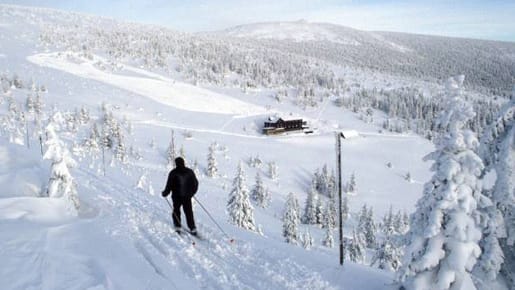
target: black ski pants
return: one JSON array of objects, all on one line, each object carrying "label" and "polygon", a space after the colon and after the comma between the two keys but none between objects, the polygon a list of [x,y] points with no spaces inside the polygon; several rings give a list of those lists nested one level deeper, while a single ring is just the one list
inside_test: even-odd
[{"label": "black ski pants", "polygon": [[175,197],[172,196],[173,206],[173,218],[174,226],[177,227],[181,227],[181,214],[180,209],[182,205],[186,218],[187,224],[190,230],[196,229],[193,213],[191,198],[185,197],[187,198]]}]

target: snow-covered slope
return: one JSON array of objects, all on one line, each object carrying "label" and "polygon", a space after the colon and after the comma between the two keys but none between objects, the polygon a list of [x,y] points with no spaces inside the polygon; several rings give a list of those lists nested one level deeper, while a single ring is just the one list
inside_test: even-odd
[{"label": "snow-covered slope", "polygon": [[[89,60],[76,53],[60,53],[51,53],[28,56],[28,60],[38,65],[64,71],[68,73],[98,81],[148,97],[157,102],[183,110],[205,113],[232,114],[247,116],[253,114],[263,114],[265,109],[242,102],[235,99],[181,82],[166,78],[162,76],[141,70],[127,65],[123,66],[122,74],[112,72],[110,73],[103,72],[101,67],[107,63],[103,58],[96,56],[91,56]],[[137,75],[122,75],[125,71]]]},{"label": "snow-covered slope", "polygon": [[[357,215],[363,203],[373,208],[376,222],[389,209],[411,211],[429,177],[429,164],[422,162],[421,158],[433,149],[432,143],[414,133],[398,134],[382,130],[385,113],[370,109],[372,115],[364,122],[363,115],[334,105],[334,96],[326,95],[317,106],[300,106],[292,96],[295,82],[315,82],[318,73],[340,78],[308,59],[260,49],[251,50],[237,42],[224,47],[226,38],[213,39],[185,35],[165,29],[52,10],[0,5],[0,115],[2,119],[0,155],[0,289],[391,289],[395,289],[394,273],[367,266],[374,251],[369,249],[364,263],[345,262],[344,267],[338,266],[338,249],[322,246],[325,230],[316,225],[300,225],[300,233],[310,232],[316,242],[311,249],[285,243],[282,234],[282,216],[287,195],[292,191],[303,206],[315,171],[326,164],[331,172],[335,166],[334,131],[355,130],[360,136],[342,141],[343,181],[347,182],[354,173],[358,189],[348,195],[351,215],[344,226],[344,236],[350,238],[357,223]],[[174,233],[168,206],[160,195],[170,168],[165,164],[171,129],[175,134],[176,149],[184,154],[189,165],[198,164],[200,187],[197,197],[229,235],[222,234],[198,204],[194,208],[199,231],[207,240],[194,242]],[[44,104],[41,115],[44,125],[52,119],[60,125],[58,133],[79,163],[72,171],[81,205],[78,215],[70,212],[62,199],[44,198],[49,177],[50,161],[42,161],[36,114],[29,110],[28,96],[39,96]],[[247,232],[229,222],[226,207],[236,169],[241,161],[246,172],[248,188],[252,186],[258,172],[272,196],[269,208],[254,207],[255,220],[262,233]],[[129,156],[126,163],[117,159],[117,151],[106,148],[104,162],[101,153],[84,150],[95,125],[100,129],[107,115],[116,119]],[[270,113],[286,118],[303,117],[315,131],[311,136],[300,133],[273,137],[263,136],[260,129]],[[401,87],[412,80],[388,75],[351,71],[356,86],[346,85],[345,95],[363,89]],[[361,46],[366,42],[360,37],[341,38],[327,28],[324,38],[336,40],[338,45]],[[212,144],[218,164],[219,176],[213,179],[206,176],[208,147]],[[260,59],[271,61],[265,65],[276,71],[261,80]],[[439,85],[422,81],[416,83],[425,91],[437,90]],[[272,179],[267,166],[273,162],[278,166],[278,179]],[[91,116],[78,123],[74,119],[83,107]],[[320,34],[316,30],[296,37],[305,41]],[[258,157],[262,165],[248,161]],[[241,58],[248,60],[243,64],[236,62]],[[285,90],[282,100],[276,95]]]}]

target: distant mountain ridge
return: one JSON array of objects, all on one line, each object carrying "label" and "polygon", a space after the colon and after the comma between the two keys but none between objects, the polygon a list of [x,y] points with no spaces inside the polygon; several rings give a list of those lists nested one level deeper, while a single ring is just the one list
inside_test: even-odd
[{"label": "distant mountain ridge", "polygon": [[[355,68],[367,74],[378,72],[383,74],[433,82],[441,82],[454,75],[464,74],[466,87],[491,95],[509,96],[515,83],[515,43],[399,33],[393,32],[363,31],[339,25],[324,23],[313,23],[305,21],[256,23],[238,26],[215,32],[185,33],[161,26],[118,21],[110,18],[43,8],[26,7],[13,5],[0,5],[0,11],[10,15],[18,15],[15,22],[29,22],[39,27],[25,33],[40,33],[40,39],[48,45],[67,43],[68,48],[84,47],[88,50],[103,50],[112,51],[122,47],[123,55],[113,54],[117,58],[138,56],[138,61],[150,66],[166,66],[168,57],[181,59],[178,69],[193,82],[200,80],[218,84],[227,81],[226,76],[227,71],[237,74],[240,81],[254,86],[275,87],[285,85],[292,87],[307,86],[307,82],[318,82],[338,76],[338,71],[345,67]],[[98,37],[111,39],[111,42],[97,42]],[[263,72],[267,77],[256,78],[256,71]],[[0,20],[0,25],[13,25],[5,21]]]},{"label": "distant mountain ridge", "polygon": [[218,37],[245,39],[255,46],[262,46],[282,50],[331,62],[336,64],[356,66],[388,73],[407,75],[418,78],[444,80],[450,75],[465,74],[467,84],[479,88],[486,88],[489,93],[502,94],[508,94],[515,83],[515,42],[505,42],[401,33],[394,32],[364,31],[338,25],[325,23],[314,23],[303,21],[279,22],[258,23],[238,26],[219,31],[202,34]]},{"label": "distant mountain ridge", "polygon": [[348,27],[329,23],[325,23],[309,22],[305,20],[299,20],[292,22],[266,22],[244,25],[240,25],[220,31],[219,33],[224,36],[261,39],[266,39],[287,40],[297,42],[330,42],[343,45],[358,46],[371,41],[375,41],[380,42],[392,49],[397,49],[404,52],[408,49],[398,44],[387,41],[379,33],[363,31]]},{"label": "distant mountain ridge", "polygon": [[[303,20],[292,22],[279,22],[259,23],[244,25],[240,25],[221,31],[222,34],[234,37],[244,37],[260,39],[267,39],[290,40],[298,42],[315,41],[328,41],[348,45],[360,45],[360,42],[351,33],[343,34],[339,33],[333,28],[338,28],[338,26],[322,23],[311,23]],[[352,30],[356,31],[356,30],[349,28],[349,32]]]}]

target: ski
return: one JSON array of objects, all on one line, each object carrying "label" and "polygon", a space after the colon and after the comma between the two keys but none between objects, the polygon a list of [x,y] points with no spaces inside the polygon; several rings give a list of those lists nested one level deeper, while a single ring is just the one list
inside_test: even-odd
[{"label": "ski", "polygon": [[176,228],[175,232],[180,238],[185,239],[186,239],[194,246],[196,245],[196,241],[192,238],[188,231],[181,230],[177,230]]},{"label": "ski", "polygon": [[193,237],[201,241],[204,241],[205,239],[204,237],[198,234],[198,232],[196,233],[195,234],[188,230],[182,230],[182,232],[184,232],[191,236],[192,237]]},{"label": "ski", "polygon": [[197,234],[193,234],[191,231],[187,230],[179,229],[181,230],[176,230],[176,234],[177,232],[179,236],[187,236],[188,238],[192,243],[194,246],[196,240],[201,241],[205,241],[205,238],[199,235],[197,231]]}]

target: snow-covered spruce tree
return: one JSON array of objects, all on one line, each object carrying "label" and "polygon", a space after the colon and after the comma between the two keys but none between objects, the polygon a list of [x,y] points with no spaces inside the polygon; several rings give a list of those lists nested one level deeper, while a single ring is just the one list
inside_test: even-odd
[{"label": "snow-covered spruce tree", "polygon": [[333,248],[334,246],[333,229],[330,227],[325,226],[325,235],[322,241],[322,245],[329,248]]},{"label": "snow-covered spruce tree", "polygon": [[92,159],[97,159],[100,152],[100,146],[98,143],[100,136],[96,123],[93,123],[89,137],[84,140],[82,146],[84,149],[86,153],[92,157]]},{"label": "snow-covered spruce tree", "polygon": [[304,248],[308,250],[312,248],[314,244],[314,240],[311,234],[310,233],[309,228],[304,234],[302,239],[303,245]]},{"label": "snow-covered spruce tree", "polygon": [[404,257],[405,262],[399,274],[400,281],[409,289],[460,289],[465,280],[470,282],[470,272],[476,263],[481,251],[478,243],[481,237],[481,229],[478,223],[480,219],[480,213],[477,207],[488,198],[482,195],[478,180],[484,165],[474,151],[478,143],[474,134],[469,130],[464,129],[465,125],[474,115],[471,105],[463,99],[462,86],[464,77],[460,77],[450,78],[446,86],[446,98],[443,106],[444,110],[439,117],[439,126],[445,130],[436,143],[436,150],[425,157],[425,160],[435,160],[431,170],[435,172],[430,181],[425,184],[423,196],[417,201],[416,210],[412,217],[412,226],[409,233],[410,242]]},{"label": "snow-covered spruce tree", "polygon": [[36,94],[36,98],[34,102],[34,110],[37,116],[39,116],[40,119],[43,112],[44,104],[41,98],[40,94]]},{"label": "snow-covered spruce tree", "polygon": [[337,187],[336,176],[334,170],[333,170],[329,178],[328,191],[328,197],[331,198],[336,198],[337,194]]},{"label": "snow-covered spruce tree", "polygon": [[405,210],[403,213],[402,219],[404,228],[404,230],[403,234],[405,234],[408,230],[409,232],[410,226],[410,220],[409,216]]},{"label": "snow-covered spruce tree", "polygon": [[390,235],[386,235],[381,243],[379,243],[374,255],[371,261],[371,265],[380,269],[385,269],[394,272],[398,270],[401,265],[401,252],[397,246],[393,243]]},{"label": "snow-covered spruce tree", "polygon": [[293,193],[289,193],[286,201],[285,208],[283,216],[283,236],[287,243],[297,244],[299,241],[299,237],[298,226],[300,222],[299,209],[299,205],[297,199]]},{"label": "snow-covered spruce tree", "polygon": [[323,167],[322,166],[322,171],[319,175],[317,170],[314,175],[314,179],[316,179],[316,188],[319,193],[323,195],[327,196],[331,193],[329,193],[329,188],[330,178],[327,166],[325,163]]},{"label": "snow-covered spruce tree", "polygon": [[118,132],[116,126],[117,123],[113,116],[112,112],[107,112],[107,109],[104,108],[101,129],[102,142],[101,143],[103,146],[104,150],[109,150],[114,148],[115,142],[118,136]]},{"label": "snow-covered spruce tree", "polygon": [[[484,208],[484,221],[485,225],[482,239],[480,243],[482,253],[474,271],[480,280],[494,281],[498,273],[502,273],[510,287],[515,288],[515,187],[514,183],[515,177],[514,171],[515,157],[515,99],[513,98],[503,106],[490,126],[486,128],[481,139],[481,144],[479,150],[481,156],[486,166],[484,174],[494,169],[497,177],[493,188],[485,193],[494,201],[491,205]],[[515,87],[513,95],[515,96]]]},{"label": "snow-covered spruce tree", "polygon": [[383,218],[382,226],[382,230],[386,237],[387,236],[391,236],[396,232],[395,229],[394,220],[393,209],[391,205],[388,212],[388,214],[387,212]]},{"label": "snow-covered spruce tree", "polygon": [[118,136],[117,142],[115,150],[115,156],[116,160],[120,162],[123,166],[124,165],[128,164],[128,156],[126,147],[124,139],[123,134],[120,133]]},{"label": "snow-covered spruce tree", "polygon": [[357,189],[356,185],[356,181],[354,172],[353,172],[348,183],[347,182],[346,191],[350,193],[355,193]]},{"label": "snow-covered spruce tree", "polygon": [[502,228],[502,222],[493,203],[481,208],[483,216],[481,221],[482,223],[482,237],[479,243],[481,249],[481,253],[472,272],[475,277],[474,281],[478,289],[488,289],[492,281],[495,281],[501,269],[501,266],[504,262],[504,254],[498,239],[499,224]]},{"label": "snow-covered spruce tree", "polygon": [[33,98],[31,94],[29,94],[26,100],[26,103],[25,108],[28,113],[34,113],[35,111],[35,103]]},{"label": "snow-covered spruce tree", "polygon": [[278,167],[276,163],[274,162],[269,162],[268,165],[269,176],[273,181],[277,181],[278,179]]},{"label": "snow-covered spruce tree", "polygon": [[237,173],[233,181],[233,188],[230,193],[227,205],[227,209],[231,222],[236,225],[247,230],[256,231],[256,225],[255,225],[253,212],[254,210],[250,202],[248,189],[247,189],[245,173],[242,166],[241,161],[238,166]]},{"label": "snow-covered spruce tree", "polygon": [[90,116],[89,110],[84,107],[81,107],[78,118],[80,122],[81,125],[85,125],[89,123],[90,119],[91,119]]},{"label": "snow-covered spruce tree", "polygon": [[396,214],[393,219],[393,225],[395,232],[402,235],[405,234],[408,229],[408,224],[405,224],[405,222],[403,216],[407,216],[407,215],[404,211],[404,214],[399,210]]},{"label": "snow-covered spruce tree", "polygon": [[352,262],[359,263],[363,263],[363,262],[365,258],[365,243],[362,238],[360,234],[356,232],[355,228],[353,231],[353,238],[351,242],[350,243],[348,251],[349,251],[349,257]]},{"label": "snow-covered spruce tree", "polygon": [[323,225],[329,227],[333,229],[336,227],[337,221],[337,213],[335,201],[334,199],[329,199],[326,203],[324,218],[325,221]]},{"label": "snow-covered spruce tree", "polygon": [[251,156],[249,159],[249,166],[255,168],[259,168],[261,167],[263,162],[262,161],[259,156],[259,155],[255,156]]},{"label": "snow-covered spruce tree", "polygon": [[362,207],[358,217],[358,222],[357,229],[358,233],[362,233],[364,235],[366,231],[366,227],[368,216],[368,209],[366,204],[365,203]]},{"label": "snow-covered spruce tree", "polygon": [[322,200],[321,198],[318,198],[316,202],[316,223],[320,225],[322,225],[324,221],[324,217],[325,213],[323,205]]},{"label": "snow-covered spruce tree", "polygon": [[216,145],[217,144],[213,143],[209,146],[209,150],[207,160],[207,176],[213,178],[217,176],[218,174],[217,162],[216,157]]},{"label": "snow-covered spruce tree", "polygon": [[80,205],[78,196],[73,178],[70,173],[69,169],[77,164],[74,160],[65,145],[59,138],[52,123],[49,123],[46,128],[46,133],[47,139],[45,143],[46,149],[43,158],[51,161],[50,178],[47,190],[47,196],[54,198],[64,198],[70,205],[70,209],[79,210]]},{"label": "snow-covered spruce tree", "polygon": [[375,247],[376,243],[376,235],[377,229],[376,225],[374,221],[373,213],[373,209],[371,206],[368,210],[366,218],[365,227],[364,237],[366,246],[370,248],[371,248]]},{"label": "snow-covered spruce tree", "polygon": [[9,142],[21,145],[24,145],[24,134],[21,132],[24,127],[24,121],[22,122],[23,117],[21,110],[19,110],[18,106],[12,97],[13,96],[8,96],[7,100],[8,102],[8,112],[6,117],[4,117],[3,124],[4,129],[9,138]]},{"label": "snow-covered spruce tree", "polygon": [[252,190],[251,195],[252,198],[256,203],[259,207],[265,208],[269,205],[271,197],[269,192],[267,188],[265,188],[263,181],[259,172],[257,172],[256,175],[256,182]]},{"label": "snow-covered spruce tree", "polygon": [[318,195],[314,182],[311,182],[311,187],[306,198],[303,217],[302,218],[302,222],[305,224],[317,224],[317,205]]}]

